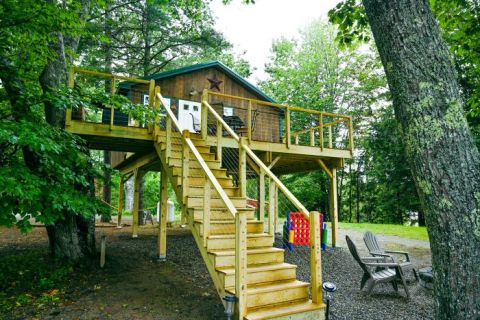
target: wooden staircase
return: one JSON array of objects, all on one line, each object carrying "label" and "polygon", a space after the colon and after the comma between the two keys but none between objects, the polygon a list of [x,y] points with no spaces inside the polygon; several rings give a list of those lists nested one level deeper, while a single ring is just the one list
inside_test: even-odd
[{"label": "wooden staircase", "polygon": [[[274,235],[264,231],[264,221],[255,219],[255,210],[247,206],[246,197],[239,197],[239,188],[234,185],[232,178],[227,175],[227,170],[221,167],[221,163],[215,159],[215,154],[210,152],[210,146],[196,134],[190,134],[190,138],[199,154],[239,213],[245,214],[247,219],[246,252],[247,261],[246,280],[246,311],[244,319],[324,319],[324,304],[313,304],[310,299],[309,284],[298,280],[296,276],[297,266],[284,262],[284,250],[273,247]],[[170,157],[167,157],[167,144],[164,136],[160,136],[156,130],[154,144],[162,163],[167,168],[167,174],[174,187],[178,199],[183,199],[185,217],[191,229],[193,235],[220,297],[221,298],[228,294],[235,295],[235,268],[236,258],[235,219],[229,211],[215,189],[208,190],[209,198],[204,197],[206,179],[206,175],[202,166],[189,149],[188,172],[188,180],[182,174],[183,170],[184,146],[182,142],[182,133],[171,131]],[[204,200],[208,198],[208,205],[204,205]],[[182,181],[188,181],[188,185],[184,186]],[[208,212],[203,213],[206,207]]]}]

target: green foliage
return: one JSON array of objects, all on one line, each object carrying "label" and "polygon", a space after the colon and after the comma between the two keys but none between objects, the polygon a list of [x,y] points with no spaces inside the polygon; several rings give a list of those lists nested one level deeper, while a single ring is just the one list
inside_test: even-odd
[{"label": "green foliage", "polygon": [[16,307],[20,307],[27,304],[41,305],[49,302],[58,300],[62,290],[67,286],[70,279],[74,274],[75,270],[74,266],[63,261],[55,260],[43,255],[43,253],[31,251],[20,254],[4,256],[0,258],[0,314],[5,314]]}]

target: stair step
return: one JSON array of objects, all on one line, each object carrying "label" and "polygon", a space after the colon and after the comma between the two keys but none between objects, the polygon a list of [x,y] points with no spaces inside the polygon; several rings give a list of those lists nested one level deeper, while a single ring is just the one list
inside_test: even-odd
[{"label": "stair step", "polygon": [[[204,187],[202,186],[190,186],[189,189],[189,195],[194,196],[203,196],[204,192]],[[223,189],[227,195],[227,196],[231,197],[235,197],[237,195],[239,188],[237,187],[224,187]],[[211,189],[211,194],[214,196],[218,196],[218,194],[216,190],[212,188]]]},{"label": "stair step", "polygon": [[[277,263],[284,263],[284,249],[277,248],[269,246],[271,247],[256,248],[247,250],[247,261],[248,265],[272,264]],[[212,259],[216,268],[224,268],[233,267],[235,264],[235,250],[220,250],[208,252]]]},{"label": "stair step", "polygon": [[[227,177],[227,170],[222,168],[218,168],[220,169],[210,169],[216,178],[217,177]],[[189,174],[193,176],[195,175],[200,176],[204,175],[204,173],[203,169],[199,168],[191,168],[189,165]],[[182,173],[182,167],[180,166],[169,166],[173,173],[173,175],[181,175]]]},{"label": "stair step", "polygon": [[[228,235],[211,235],[207,237],[207,250],[231,249],[235,248],[235,234],[230,234]],[[273,246],[273,237],[267,234],[261,233],[257,234],[247,234],[247,248],[255,248],[269,246]]]},{"label": "stair step", "polygon": [[257,320],[272,319],[276,319],[293,315],[298,314],[304,314],[305,317],[299,318],[297,319],[316,319],[320,320],[325,318],[324,311],[325,313],[325,306],[322,304],[314,304],[309,300],[305,302],[300,302],[283,304],[272,306],[274,307],[261,308],[254,310],[247,315],[244,319],[247,320]]},{"label": "stair step", "polygon": [[[214,160],[206,160],[204,159],[207,166],[211,169],[220,169],[221,165],[220,161]],[[170,158],[169,163],[170,166],[179,167],[181,168],[182,164],[182,159],[176,158]],[[189,163],[189,167],[192,168],[201,168],[200,163],[195,159],[190,158]]]},{"label": "stair step", "polygon": [[[205,183],[205,176],[203,175],[192,175],[194,176],[189,176],[189,186],[203,186]],[[218,177],[217,180],[222,187],[233,187],[233,183],[230,177]],[[176,185],[181,187],[182,183],[182,177],[178,175],[173,175],[174,181],[177,181]]]},{"label": "stair step", "polygon": [[[196,149],[201,153],[210,153],[210,146],[204,145],[195,145]],[[183,148],[183,145],[180,143],[172,143],[171,146],[171,150],[180,152]],[[161,149],[162,151],[166,150],[166,144],[162,142],[161,145]]]},{"label": "stair step", "polygon": [[[297,302],[302,301],[306,302],[309,296],[309,283],[296,280],[290,281],[281,281],[273,283],[247,286],[247,310],[248,308],[247,314],[254,310],[256,308],[269,306],[273,306],[277,304],[282,304],[290,302]],[[229,293],[235,295],[235,287],[225,289]]]},{"label": "stair step", "polygon": [[[223,234],[231,234],[235,233],[235,223],[233,219],[228,220],[210,220],[210,234],[214,235]],[[247,222],[247,233],[262,233],[264,229],[264,221],[251,220]],[[203,220],[195,220],[195,224],[198,229],[200,235],[203,235]]]},{"label": "stair step", "polygon": [[[210,218],[213,220],[230,220],[233,218],[226,208],[222,207],[211,207],[210,210]],[[194,216],[194,220],[203,220],[203,207],[190,207],[189,205],[189,213],[190,215],[193,211]],[[247,219],[253,219],[255,215],[255,209],[251,208],[236,208],[238,212],[239,211],[246,211],[247,213]]]},{"label": "stair step", "polygon": [[[248,266],[247,269],[247,285],[251,285],[263,283],[271,283],[281,281],[292,280],[296,280],[296,272],[297,266],[292,264],[284,263],[279,263],[277,264],[268,264]],[[225,288],[230,288],[235,286],[235,268],[217,269],[223,282]]]},{"label": "stair step", "polygon": [[[190,196],[189,194],[188,199],[188,206],[191,207],[199,207],[203,206],[204,201],[204,197],[202,196]],[[245,207],[246,205],[246,198],[244,197],[231,197],[228,199],[230,199],[235,207]],[[220,207],[224,206],[224,203],[222,199],[218,197],[211,197],[210,200],[210,206],[213,207]]]},{"label": "stair step", "polygon": [[[201,153],[202,158],[205,160],[215,160],[215,154],[213,153]],[[172,150],[171,154],[171,158],[182,159],[183,155],[181,151]],[[190,150],[189,159],[192,160],[196,159],[192,152]]]}]

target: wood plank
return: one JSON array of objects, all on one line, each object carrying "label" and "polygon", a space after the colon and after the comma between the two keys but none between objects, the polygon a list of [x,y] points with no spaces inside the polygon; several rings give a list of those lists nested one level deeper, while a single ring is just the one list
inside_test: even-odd
[{"label": "wood plank", "polygon": [[247,313],[247,221],[245,212],[237,212],[235,219],[236,226],[235,239],[235,255],[236,259],[235,266],[235,286],[237,301],[238,315],[239,319],[243,319]]},{"label": "wood plank", "polygon": [[322,277],[321,254],[321,241],[320,232],[321,228],[320,223],[320,212],[310,212],[310,264],[311,284],[311,288],[312,302],[315,304],[322,304]]}]

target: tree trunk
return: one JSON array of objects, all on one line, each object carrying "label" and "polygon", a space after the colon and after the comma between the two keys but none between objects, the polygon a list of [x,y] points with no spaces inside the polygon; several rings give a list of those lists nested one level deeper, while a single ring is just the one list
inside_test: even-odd
[{"label": "tree trunk", "polygon": [[436,319],[479,319],[480,313],[480,157],[463,114],[463,103],[455,69],[447,47],[441,38],[438,26],[431,11],[427,0],[363,0],[366,11],[384,67],[392,96],[396,117],[402,126],[407,155],[425,215],[431,244],[435,283]]},{"label": "tree trunk", "polygon": [[[93,255],[95,251],[95,218],[89,219],[79,216],[72,216],[67,210],[61,219],[59,219],[52,225],[47,227],[47,231],[49,238],[51,252],[55,257],[67,259],[73,262],[77,262]],[[65,54],[64,39],[61,33],[58,33],[58,41],[50,45],[51,49],[56,52],[56,56],[47,63],[43,70],[39,80],[44,94],[54,91],[63,85],[67,85],[67,66]],[[46,121],[53,126],[63,128],[65,119],[65,110],[58,108],[47,100],[44,104],[45,108]],[[89,192],[91,196],[95,196],[93,190],[83,190]],[[93,176],[91,180],[90,189],[92,189],[93,183]]]}]

